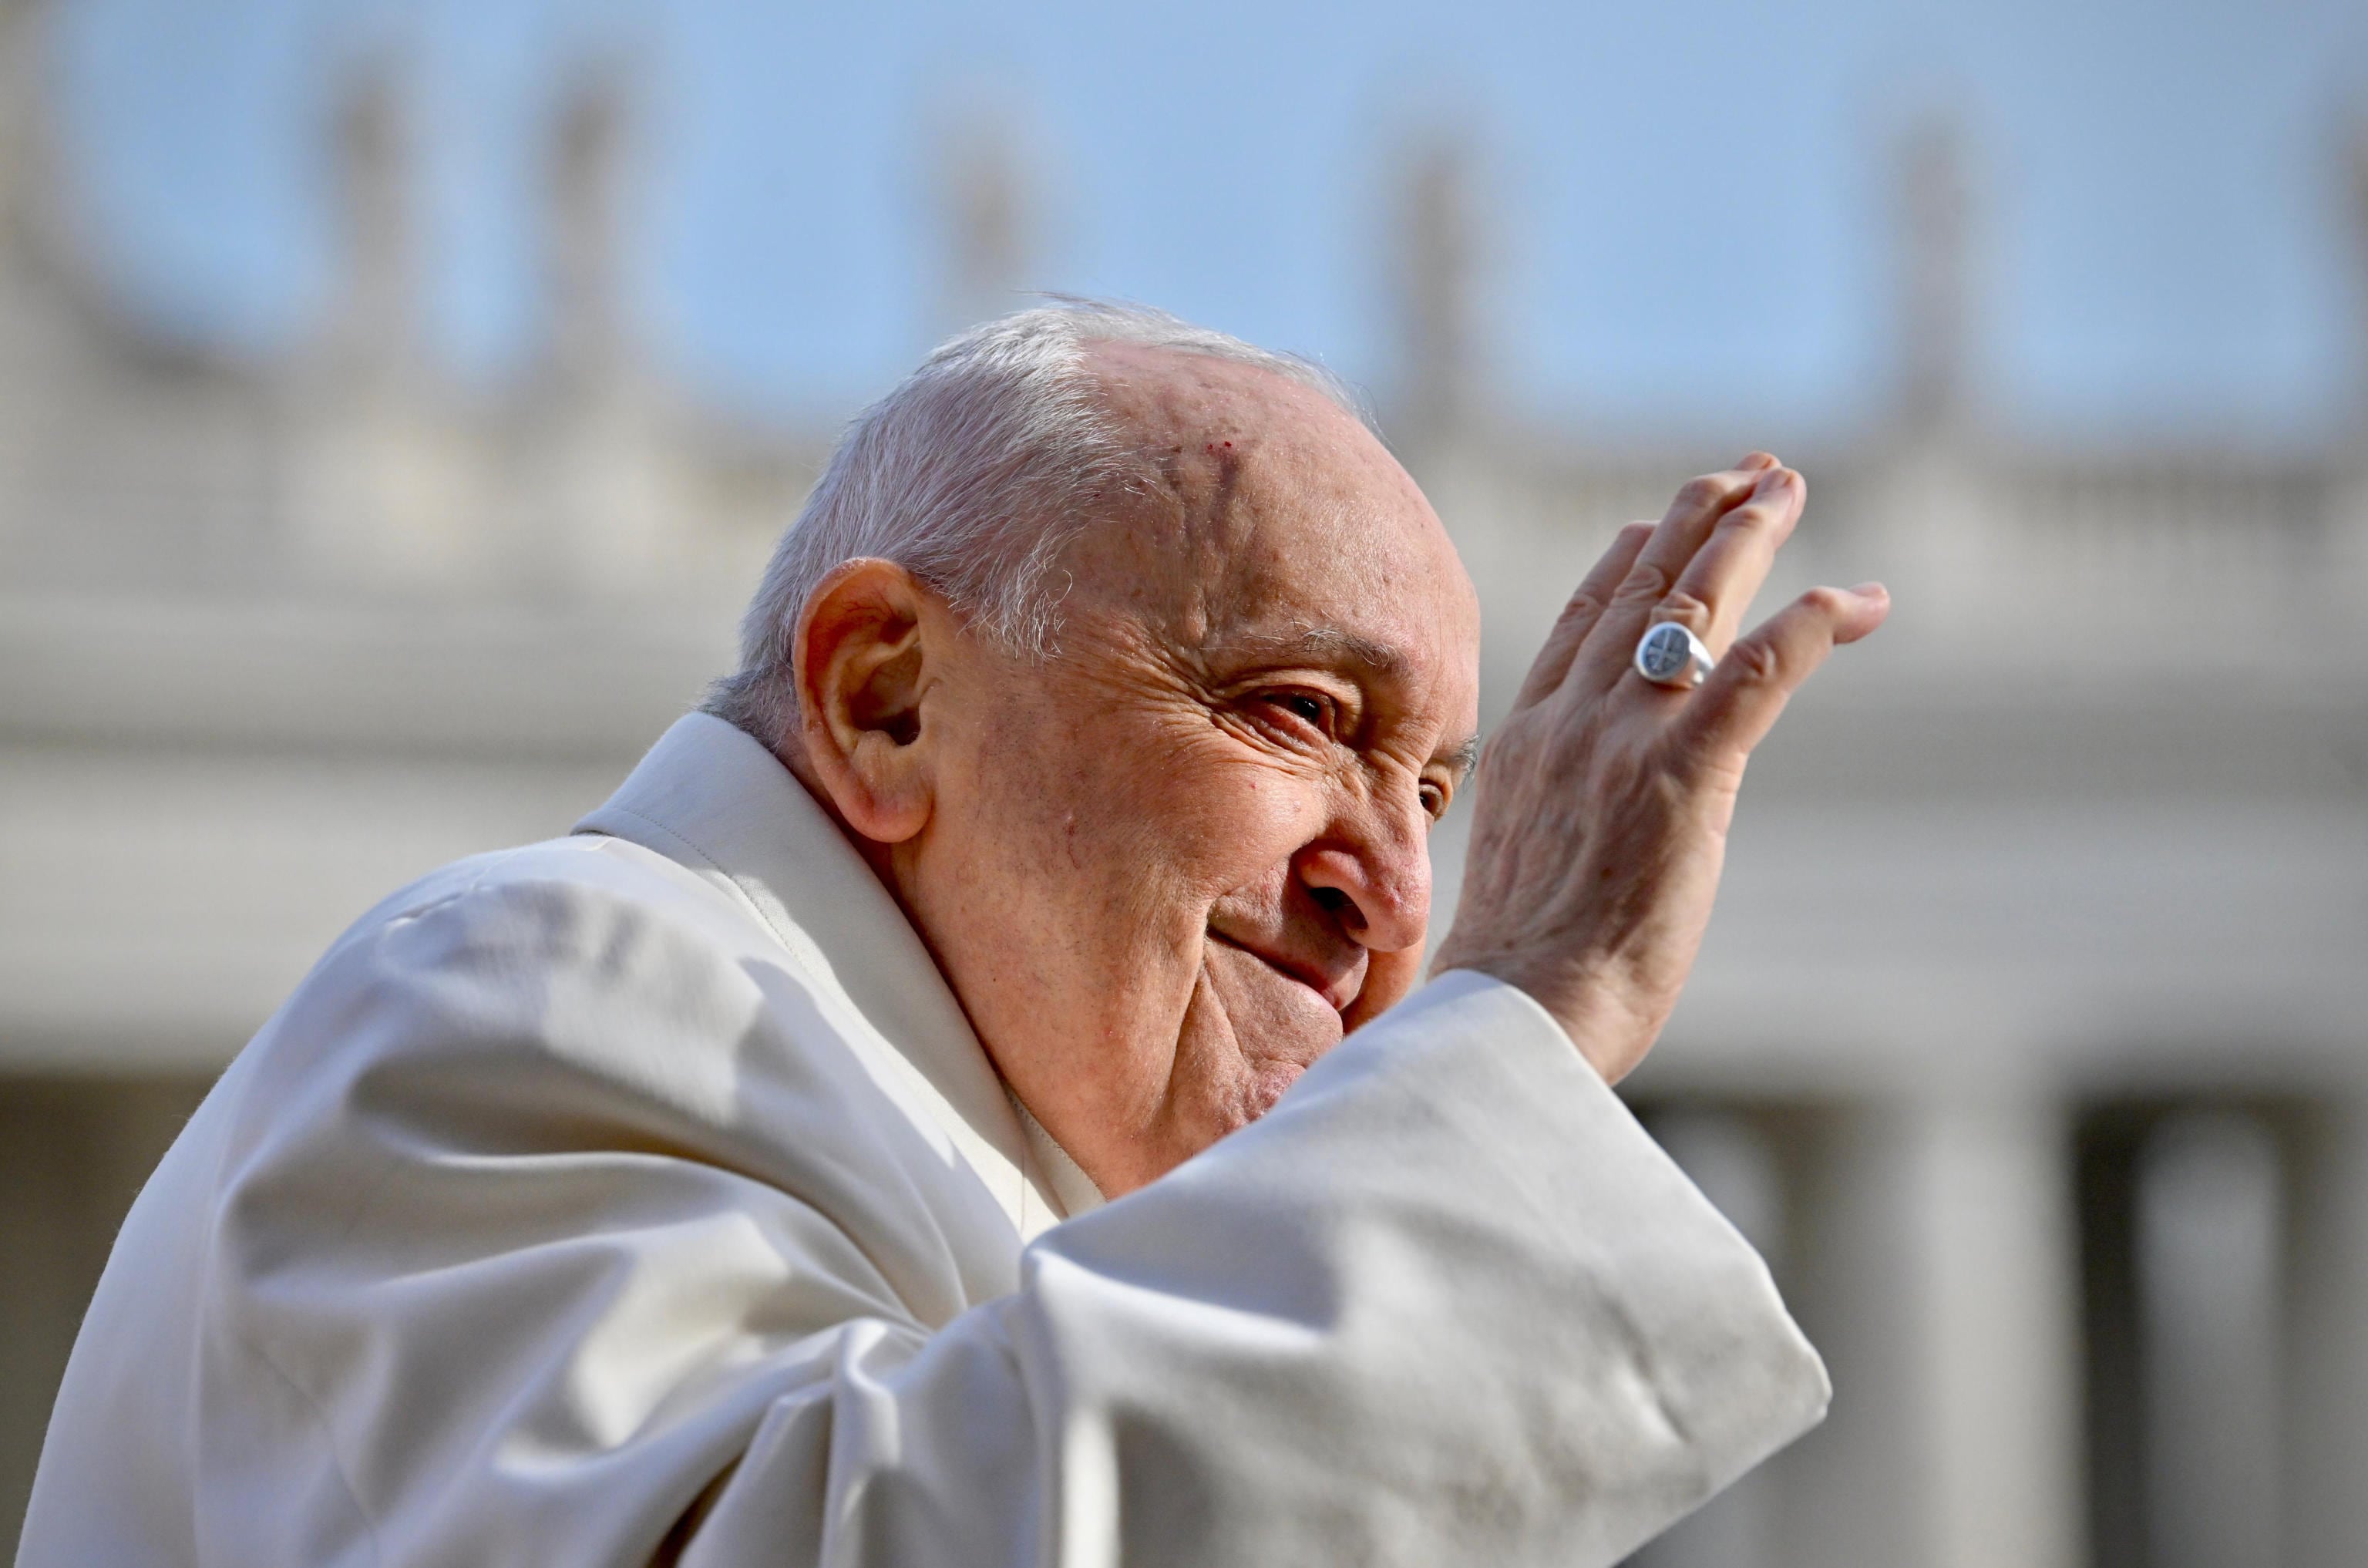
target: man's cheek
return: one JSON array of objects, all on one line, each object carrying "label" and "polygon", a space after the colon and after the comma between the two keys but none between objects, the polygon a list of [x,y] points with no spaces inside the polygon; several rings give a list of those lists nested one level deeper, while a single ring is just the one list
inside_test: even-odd
[{"label": "man's cheek", "polygon": [[1326,778],[1261,760],[1236,763],[1204,776],[1189,807],[1199,835],[1213,849],[1221,849],[1243,864],[1262,864],[1285,858],[1323,834],[1332,806]]},{"label": "man's cheek", "polygon": [[1237,766],[1195,768],[1179,764],[1154,771],[1123,797],[1107,798],[1100,809],[1113,817],[1120,831],[1131,835],[1130,859],[1172,866],[1210,896],[1230,891],[1284,858],[1319,831],[1323,815],[1320,801],[1299,781],[1261,767]]}]

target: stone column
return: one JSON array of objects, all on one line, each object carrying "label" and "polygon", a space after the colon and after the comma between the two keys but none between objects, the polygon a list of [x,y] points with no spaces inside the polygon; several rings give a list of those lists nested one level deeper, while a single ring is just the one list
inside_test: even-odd
[{"label": "stone column", "polygon": [[1827,1354],[1836,1387],[1833,1415],[1788,1471],[1782,1530],[1787,1563],[1883,1562],[1930,1568],[2074,1568],[2082,1558],[2075,1244],[2066,1131],[2060,1111],[2043,1100],[2011,1096],[1944,1096],[1936,1093],[1873,1105],[1845,1119],[1814,1158],[1801,1197],[1795,1300],[1804,1325]]},{"label": "stone column", "polygon": [[2278,1144],[2263,1118],[2225,1108],[2194,1110],[2168,1118],[2152,1131],[2140,1155],[2135,1189],[2138,1337],[2142,1357],[2146,1562],[2149,1568],[2277,1568],[2283,1515],[2278,1450],[2283,1176]]},{"label": "stone column", "polygon": [[2296,1140],[2290,1217],[2286,1492],[2290,1558],[2295,1568],[2352,1568],[2368,1559],[2368,1098],[2355,1092],[2349,1099],[2305,1120]]},{"label": "stone column", "polygon": [[199,1078],[34,1077],[0,1074],[0,1256],[6,1258],[7,1286],[0,1290],[0,1561],[11,1561],[56,1391],[86,1305],[131,1202],[201,1097],[207,1084]]},{"label": "stone column", "polygon": [[1922,1424],[1930,1498],[1925,1528],[1929,1561],[1938,1568],[2074,1568],[2082,1555],[2079,1472],[2077,1267],[2067,1127],[2056,1108],[2011,1096],[1931,1108],[1922,1114],[1917,1179],[1922,1233],[1919,1315],[1926,1381]]},{"label": "stone column", "polygon": [[[1770,1125],[1767,1118],[1732,1108],[1693,1107],[1648,1117],[1650,1132],[1709,1199],[1767,1260],[1782,1286],[1788,1272],[1787,1198],[1782,1154],[1785,1129]],[[1779,1507],[1786,1482],[1785,1460],[1781,1459],[1752,1472],[1633,1557],[1627,1568],[1782,1568],[1779,1531]]]}]

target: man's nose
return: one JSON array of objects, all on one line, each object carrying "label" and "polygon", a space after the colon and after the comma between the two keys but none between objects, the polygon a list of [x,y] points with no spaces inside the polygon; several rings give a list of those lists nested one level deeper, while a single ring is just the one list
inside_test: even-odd
[{"label": "man's nose", "polygon": [[1430,867],[1426,826],[1418,809],[1413,816],[1376,809],[1334,824],[1334,830],[1306,848],[1298,858],[1297,875],[1319,903],[1334,913],[1349,937],[1373,951],[1391,952],[1419,947],[1426,936],[1431,892]]}]

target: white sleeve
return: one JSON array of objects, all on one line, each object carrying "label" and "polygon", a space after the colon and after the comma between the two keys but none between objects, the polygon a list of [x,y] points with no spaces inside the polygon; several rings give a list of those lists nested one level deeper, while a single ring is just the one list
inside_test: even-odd
[{"label": "white sleeve", "polygon": [[1652,1143],[1543,1011],[1519,991],[1467,972],[1442,977],[1322,1060],[1266,1117],[1144,1189],[1040,1236],[990,1301],[932,1245],[939,1151],[898,1133],[859,1063],[795,1046],[797,999],[650,915],[523,888],[453,901],[333,956],[276,1026],[306,1040],[250,1068],[223,1151],[192,1442],[206,1555],[268,1568],[347,1562],[402,1568],[516,1562],[717,1568],[1155,1568],[1609,1564],[1819,1417],[1827,1384],[1756,1256]]},{"label": "white sleeve", "polygon": [[1139,1192],[1043,1235],[1030,1250],[1021,1290],[958,1320],[908,1360],[843,1361],[828,1394],[778,1406],[683,1560],[711,1568],[785,1561],[856,1564],[1265,1565],[1610,1564],[1818,1420],[1828,1392],[1820,1362],[1788,1318],[1759,1259],[1646,1136],[1543,1010],[1520,992],[1472,973],[1439,980],[1324,1060],[1265,1119]]}]

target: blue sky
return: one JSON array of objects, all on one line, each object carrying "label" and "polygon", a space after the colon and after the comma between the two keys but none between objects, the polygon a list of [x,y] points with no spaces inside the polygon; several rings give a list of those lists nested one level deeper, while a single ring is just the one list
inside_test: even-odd
[{"label": "blue sky", "polygon": [[836,415],[894,378],[931,335],[937,255],[929,161],[954,104],[996,102],[1022,127],[1044,196],[1042,286],[1145,299],[1383,382],[1389,374],[1384,215],[1392,150],[1426,126],[1468,126],[1486,169],[1489,358],[1510,399],[1550,417],[1619,427],[1749,416],[1791,431],[1843,427],[1880,408],[1888,360],[1891,135],[1916,113],[1944,108],[1970,131],[1982,200],[1980,387],[2007,418],[2049,428],[2243,430],[2305,440],[2327,429],[2361,378],[2368,248],[2340,201],[2337,128],[2368,119],[2368,8],[2352,0],[1831,0],[1782,8],[1703,0],[1615,6],[1318,0],[1208,0],[1188,8],[1083,3],[814,6],[693,0],[62,0],[56,81],[85,213],[128,301],[179,333],[262,349],[300,331],[326,293],[332,260],[319,127],[340,53],[376,38],[410,50],[427,133],[420,181],[430,241],[430,329],[455,367],[488,378],[516,365],[533,332],[533,137],[564,65],[589,51],[620,51],[645,68],[650,184],[632,235],[638,312],[683,376],[715,398],[791,415]]}]

